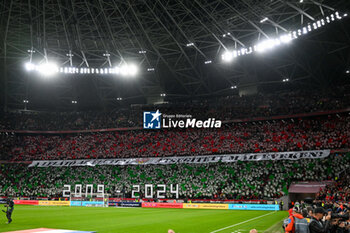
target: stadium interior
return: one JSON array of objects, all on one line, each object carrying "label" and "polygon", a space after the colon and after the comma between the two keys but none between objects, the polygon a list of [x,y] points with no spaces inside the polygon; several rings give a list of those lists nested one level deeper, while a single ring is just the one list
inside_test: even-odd
[{"label": "stadium interior", "polygon": [[0,232],[34,233],[39,232],[104,232],[233,233],[350,233],[350,14],[350,0],[176,0],[172,1],[154,0],[0,0],[0,207],[4,213],[0,218]]}]

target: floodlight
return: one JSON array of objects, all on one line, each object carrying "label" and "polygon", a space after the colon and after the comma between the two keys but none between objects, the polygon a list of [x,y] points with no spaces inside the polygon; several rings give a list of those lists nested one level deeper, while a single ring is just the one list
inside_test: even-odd
[{"label": "floodlight", "polygon": [[47,62],[47,63],[42,64],[38,66],[38,69],[39,73],[40,73],[45,76],[50,76],[58,72],[59,70],[56,64]]},{"label": "floodlight", "polygon": [[137,66],[133,64],[131,64],[128,66],[129,74],[129,75],[134,76],[136,73],[137,75],[138,70]]},{"label": "floodlight", "polygon": [[26,62],[28,63],[25,63],[25,67],[27,71],[31,71],[35,69],[35,65],[30,62]]},{"label": "floodlight", "polygon": [[222,55],[222,59],[227,62],[231,61],[233,58],[233,53],[228,51],[227,51]]},{"label": "floodlight", "polygon": [[269,19],[266,17],[259,22],[262,23],[263,23]]},{"label": "floodlight", "polygon": [[128,67],[126,64],[120,67],[120,73],[123,77],[124,76],[128,75]]},{"label": "floodlight", "polygon": [[252,46],[251,48],[250,46],[246,52],[246,54],[249,54],[253,52]]},{"label": "floodlight", "polygon": [[303,34],[307,34],[308,32],[307,28],[305,27],[303,27]]},{"label": "floodlight", "polygon": [[279,40],[275,40],[270,39],[266,40],[258,44],[257,45],[256,50],[259,52],[264,52],[266,50],[271,49],[277,45],[281,44],[280,43]]},{"label": "floodlight", "polygon": [[291,35],[284,35],[280,37],[280,41],[283,43],[287,43],[291,42],[292,38]]}]

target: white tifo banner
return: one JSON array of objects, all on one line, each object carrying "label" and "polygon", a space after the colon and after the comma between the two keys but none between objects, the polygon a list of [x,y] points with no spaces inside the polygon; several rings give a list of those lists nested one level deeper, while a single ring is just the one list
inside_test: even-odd
[{"label": "white tifo banner", "polygon": [[239,154],[225,154],[219,155],[197,156],[168,157],[137,158],[115,159],[91,159],[69,160],[36,160],[31,163],[28,167],[52,167],[75,166],[84,166],[107,165],[121,166],[124,165],[134,165],[163,164],[165,165],[170,164],[193,163],[205,163],[226,162],[249,161],[276,160],[288,160],[311,159],[325,158],[330,155],[330,150],[317,150],[313,151],[284,152],[268,153],[261,153]]}]

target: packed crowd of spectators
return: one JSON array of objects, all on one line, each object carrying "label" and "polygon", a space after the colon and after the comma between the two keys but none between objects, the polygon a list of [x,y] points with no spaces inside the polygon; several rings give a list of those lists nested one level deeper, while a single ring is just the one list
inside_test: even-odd
[{"label": "packed crowd of spectators", "polygon": [[[0,165],[0,174],[4,177],[0,181],[0,196],[23,196],[36,197],[40,196],[53,197],[61,197],[64,184],[71,184],[74,191],[74,184],[83,184],[85,189],[86,184],[104,184],[106,192],[113,197],[120,197],[118,190],[126,197],[131,197],[132,185],[137,184],[141,186],[141,197],[143,197],[145,184],[167,184],[179,184],[179,198],[235,199],[265,199],[277,198],[288,193],[288,188],[292,181],[313,181],[334,180],[340,170],[350,170],[350,154],[333,154],[323,159],[303,159],[296,161],[285,160],[273,161],[244,162],[230,163],[188,164],[152,165],[109,166],[81,167],[51,167],[45,168],[33,167],[23,164],[12,164]],[[170,198],[174,198],[168,189],[166,196]]]},{"label": "packed crowd of spectators", "polygon": [[205,155],[231,153],[231,154],[248,153],[293,151],[350,148],[350,116],[346,114],[340,115],[336,114],[328,116],[283,120],[243,123],[234,123],[224,124],[220,129],[182,129],[160,130],[137,130],[94,133],[52,135],[48,134],[35,134],[29,135],[6,133],[0,134],[0,160],[11,160],[15,161],[32,160],[39,160],[95,158],[116,158],[151,157]]},{"label": "packed crowd of spectators", "polygon": [[172,102],[167,104],[157,105],[147,105],[131,107],[112,112],[60,112],[56,113],[38,112],[24,112],[0,113],[0,129],[15,130],[73,130],[100,129],[124,127],[142,127],[143,111],[160,109],[160,112],[168,114],[188,114],[198,119],[216,118],[222,120],[229,120],[259,117],[266,117],[296,114],[345,109],[350,107],[350,95],[348,92],[349,88],[344,88],[329,94],[312,91],[304,92],[300,91],[296,92],[292,92],[268,94],[259,94],[251,96],[231,96],[206,99],[200,99],[184,102]]},{"label": "packed crowd of spectators", "polygon": [[340,173],[339,177],[336,177],[336,181],[335,185],[326,186],[326,188],[317,193],[316,197],[316,201],[325,201],[328,203],[337,202],[341,201],[350,202],[350,173],[349,175],[350,170],[346,170],[341,174]]}]

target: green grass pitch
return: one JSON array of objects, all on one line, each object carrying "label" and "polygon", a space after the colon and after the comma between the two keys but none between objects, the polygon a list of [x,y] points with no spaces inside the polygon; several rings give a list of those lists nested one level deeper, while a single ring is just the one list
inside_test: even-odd
[{"label": "green grass pitch", "polygon": [[[167,229],[172,229],[177,233],[189,233],[220,232],[218,233],[239,232],[244,233],[249,232],[249,229],[256,228],[260,232],[281,232],[281,224],[275,225],[288,216],[286,211],[275,212],[263,211],[247,211],[225,210],[185,209],[161,209],[139,208],[119,208],[111,207],[107,208],[95,207],[54,207],[32,206],[22,206],[16,205],[13,214],[13,222],[10,224],[5,224],[6,220],[5,214],[1,215],[0,232],[30,229],[37,228],[47,228],[89,231],[121,233],[167,233]],[[274,224],[276,230],[271,229]]]}]

